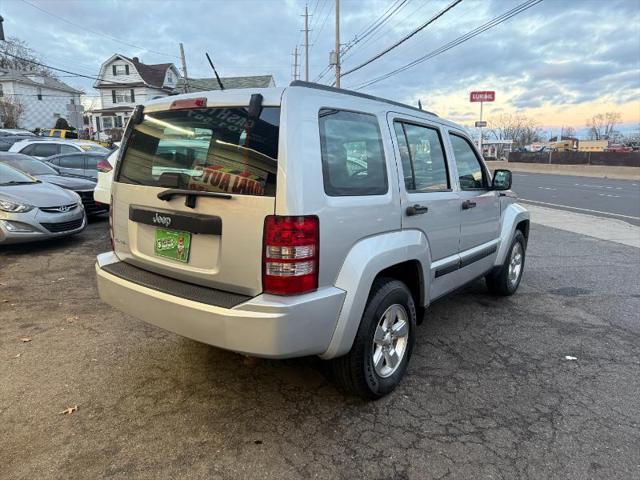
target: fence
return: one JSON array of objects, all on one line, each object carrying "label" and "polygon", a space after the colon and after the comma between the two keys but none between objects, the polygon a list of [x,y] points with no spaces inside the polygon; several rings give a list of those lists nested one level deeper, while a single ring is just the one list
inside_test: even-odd
[{"label": "fence", "polygon": [[508,162],[518,163],[539,163],[563,165],[587,165],[610,166],[621,166],[640,167],[640,152],[636,151],[627,153],[609,152],[582,152],[563,151],[559,152],[510,152]]}]

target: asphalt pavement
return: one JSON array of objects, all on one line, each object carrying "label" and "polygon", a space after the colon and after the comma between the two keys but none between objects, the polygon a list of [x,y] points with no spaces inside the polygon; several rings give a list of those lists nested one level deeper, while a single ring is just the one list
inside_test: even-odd
[{"label": "asphalt pavement", "polygon": [[598,216],[623,220],[635,225],[640,225],[640,182],[629,180],[618,180],[561,175],[513,172],[513,189],[523,201],[546,207],[578,212]]},{"label": "asphalt pavement", "polygon": [[431,306],[421,327],[407,377],[393,394],[372,404],[344,395],[327,379],[323,362],[316,359],[281,361],[253,360],[191,341],[128,317],[99,301],[94,280],[94,255],[108,249],[107,221],[94,222],[78,237],[49,243],[0,248],[0,479],[150,478],[237,479],[341,478],[396,479],[637,479],[640,468],[640,283],[639,249],[533,224],[523,282],[517,294],[508,298],[492,297],[481,280]]}]

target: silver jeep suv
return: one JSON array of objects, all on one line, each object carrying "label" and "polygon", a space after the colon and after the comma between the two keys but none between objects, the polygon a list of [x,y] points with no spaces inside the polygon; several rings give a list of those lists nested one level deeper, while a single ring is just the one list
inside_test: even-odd
[{"label": "silver jeep suv", "polygon": [[391,392],[405,373],[423,311],[434,300],[479,277],[485,277],[489,290],[500,295],[513,295],[522,279],[530,216],[510,192],[511,172],[499,169],[492,177],[464,128],[428,112],[375,97],[296,81],[287,88],[201,92],[157,99],[135,109],[126,130],[112,186],[111,235],[113,251],[98,255],[96,269],[101,298],[119,309],[152,324],[214,346],[254,356],[280,358],[316,355],[331,362],[336,381],[349,391],[371,399]]}]

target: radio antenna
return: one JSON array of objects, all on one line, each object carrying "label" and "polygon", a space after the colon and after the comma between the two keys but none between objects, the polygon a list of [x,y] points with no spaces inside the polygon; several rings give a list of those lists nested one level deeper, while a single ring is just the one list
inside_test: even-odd
[{"label": "radio antenna", "polygon": [[205,51],[206,57],[210,65],[213,70],[220,88],[222,90],[224,90],[224,87],[219,76],[211,59],[207,51],[206,53]]}]

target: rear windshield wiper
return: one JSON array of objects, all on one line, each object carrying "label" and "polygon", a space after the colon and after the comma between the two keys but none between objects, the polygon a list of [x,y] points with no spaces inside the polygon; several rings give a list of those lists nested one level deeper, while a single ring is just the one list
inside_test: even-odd
[{"label": "rear windshield wiper", "polygon": [[157,194],[157,198],[164,201],[169,201],[175,196],[182,195],[186,195],[185,206],[192,208],[196,208],[196,196],[219,198],[228,200],[233,198],[233,196],[229,194],[215,192],[181,189],[168,189]]}]

